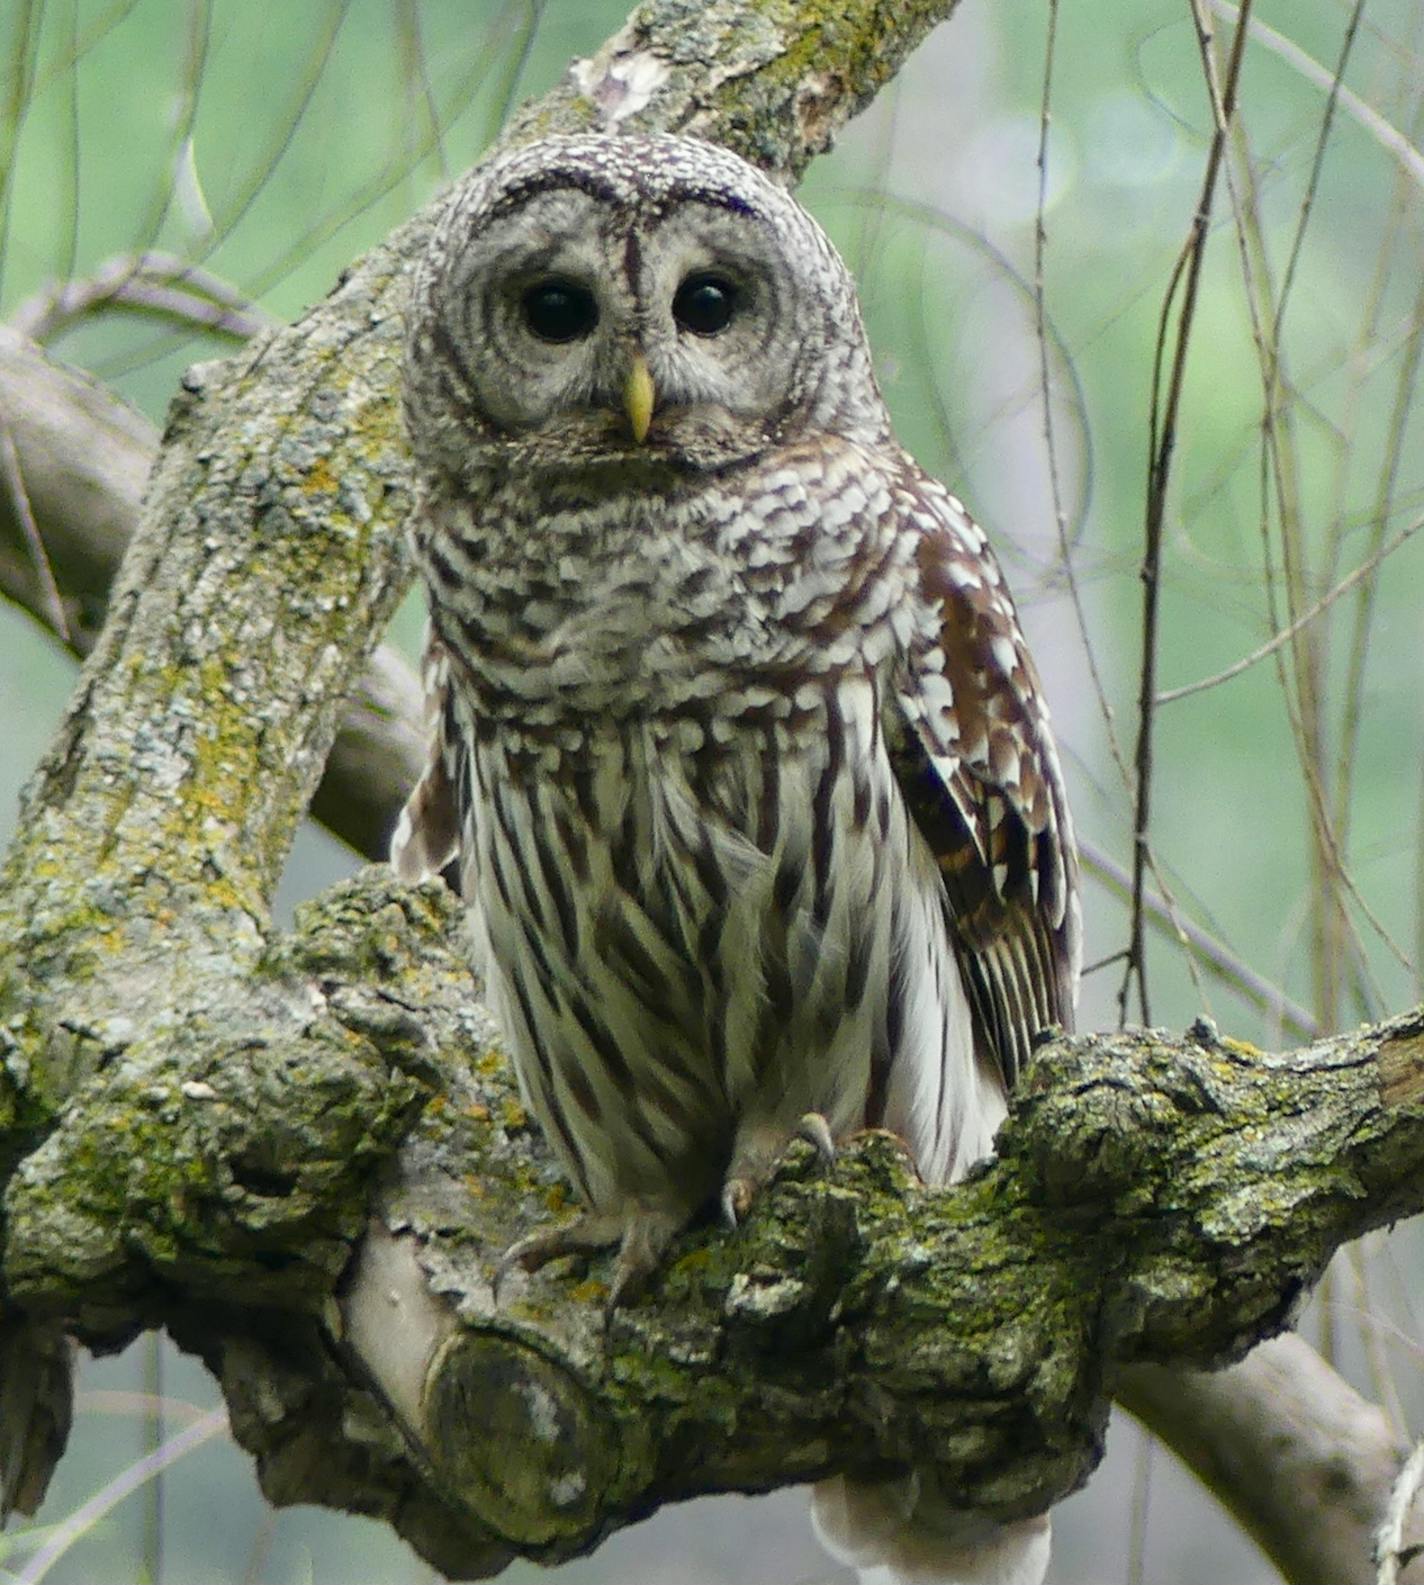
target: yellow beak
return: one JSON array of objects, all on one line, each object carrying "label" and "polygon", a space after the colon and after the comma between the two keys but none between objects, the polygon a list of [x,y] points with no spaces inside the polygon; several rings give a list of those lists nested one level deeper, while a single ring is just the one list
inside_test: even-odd
[{"label": "yellow beak", "polygon": [[634,441],[640,444],[644,441],[649,429],[655,401],[655,389],[649,369],[641,352],[635,352],[623,391],[624,403]]}]

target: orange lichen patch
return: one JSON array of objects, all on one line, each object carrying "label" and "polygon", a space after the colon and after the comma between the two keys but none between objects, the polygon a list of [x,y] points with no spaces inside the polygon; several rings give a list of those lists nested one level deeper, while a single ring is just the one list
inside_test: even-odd
[{"label": "orange lichen patch", "polygon": [[1407,1106],[1424,1099],[1424,1032],[1387,1040],[1380,1048],[1378,1062],[1381,1102],[1388,1107]]},{"label": "orange lichen patch", "polygon": [[327,458],[318,456],[302,481],[302,489],[307,493],[335,493],[337,488],[337,480]]}]

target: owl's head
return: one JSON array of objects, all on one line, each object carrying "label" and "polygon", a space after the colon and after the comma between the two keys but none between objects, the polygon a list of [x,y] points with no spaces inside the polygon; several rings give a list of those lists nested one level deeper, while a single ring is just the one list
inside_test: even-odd
[{"label": "owl's head", "polygon": [[515,148],[475,172],[453,195],[415,281],[407,348],[406,405],[411,437],[421,464],[451,477],[501,461],[561,474],[613,464],[698,471],[735,465],[809,433],[827,431],[874,443],[888,432],[850,276],[818,224],[784,191],[737,155],[685,136],[583,136],[550,138]]}]

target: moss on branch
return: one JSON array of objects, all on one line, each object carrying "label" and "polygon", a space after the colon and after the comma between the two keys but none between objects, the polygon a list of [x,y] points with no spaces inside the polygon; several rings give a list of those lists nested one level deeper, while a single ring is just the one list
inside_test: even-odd
[{"label": "moss on branch", "polygon": [[[933,1453],[967,1500],[1006,1515],[1036,1510],[1082,1481],[1097,1460],[1114,1372],[1136,1359],[1220,1362],[1281,1325],[1335,1246],[1424,1199],[1424,1026],[1416,1017],[1277,1059],[1214,1039],[1146,1035],[1058,1042],[1041,1053],[991,1166],[954,1191],[925,1191],[887,1137],[855,1141],[828,1175],[796,1148],[742,1232],[691,1231],[644,1301],[602,1326],[603,1267],[542,1273],[493,1302],[494,1262],[516,1235],[567,1208],[567,1192],[520,1105],[454,938],[450,899],[370,871],[306,909],[289,936],[272,933],[269,900],[351,690],[403,586],[408,479],[394,400],[404,283],[432,222],[426,211],[367,257],[300,323],[187,377],[109,613],[0,873],[0,1165],[5,1168],[0,1353],[8,1380],[42,1384],[23,1404],[0,1379],[0,1500],[36,1501],[68,1423],[62,1326],[99,1348],[160,1323],[213,1367],[274,1501],[322,1501],[385,1516],[448,1574],[488,1575],[516,1553],[564,1557],[661,1502],[701,1491],[762,1488],[839,1469],[888,1470]],[[713,137],[791,178],[953,4],[656,0],[510,134],[598,124],[679,127]],[[470,1428],[499,1428],[498,1465]]]},{"label": "moss on branch", "polygon": [[[1035,1510],[1082,1483],[1096,1463],[1116,1373],[1144,1359],[1221,1364],[1281,1327],[1337,1245],[1424,1202],[1424,1020],[1415,1017],[1275,1057],[1199,1031],[1180,1039],[1149,1031],[1053,1042],[1039,1053],[991,1164],[954,1190],[925,1190],[889,1136],[863,1135],[826,1174],[809,1147],[795,1147],[743,1230],[692,1229],[645,1300],[603,1323],[604,1264],[511,1279],[498,1305],[489,1287],[500,1252],[531,1225],[572,1211],[557,1171],[523,1111],[460,953],[453,902],[437,885],[410,891],[374,868],[303,911],[296,932],[275,941],[252,976],[246,1040],[206,1040],[206,1026],[150,1031],[79,1098],[10,1184],[6,1289],[34,1316],[60,1316],[96,1344],[160,1319],[200,1344],[223,1376],[238,1348],[237,1431],[259,1455],[269,1493],[283,1500],[332,1500],[346,1469],[345,1503],[388,1514],[437,1562],[458,1548],[492,1570],[515,1554],[566,1557],[661,1502],[713,1490],[754,1490],[843,1468],[887,1472],[935,1448],[943,1476],[975,1503],[1007,1515]],[[471,1424],[502,1427],[497,1466]],[[371,1417],[384,1425],[379,1475],[370,1466]],[[304,1338],[311,1372],[292,1371],[290,1337]],[[326,1461],[306,1458],[319,1420]]]}]

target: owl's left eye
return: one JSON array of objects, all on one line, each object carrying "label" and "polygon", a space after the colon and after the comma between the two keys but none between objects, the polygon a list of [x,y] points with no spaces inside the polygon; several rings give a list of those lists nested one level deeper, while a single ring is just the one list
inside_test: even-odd
[{"label": "owl's left eye", "polygon": [[584,338],[592,331],[598,321],[598,308],[593,294],[585,287],[563,279],[548,279],[528,288],[521,298],[521,309],[526,326],[541,340],[552,343],[564,343]]},{"label": "owl's left eye", "polygon": [[722,275],[710,272],[700,272],[689,276],[682,283],[673,299],[673,317],[680,327],[701,336],[715,335],[729,324],[737,308],[737,289],[733,282]]}]

